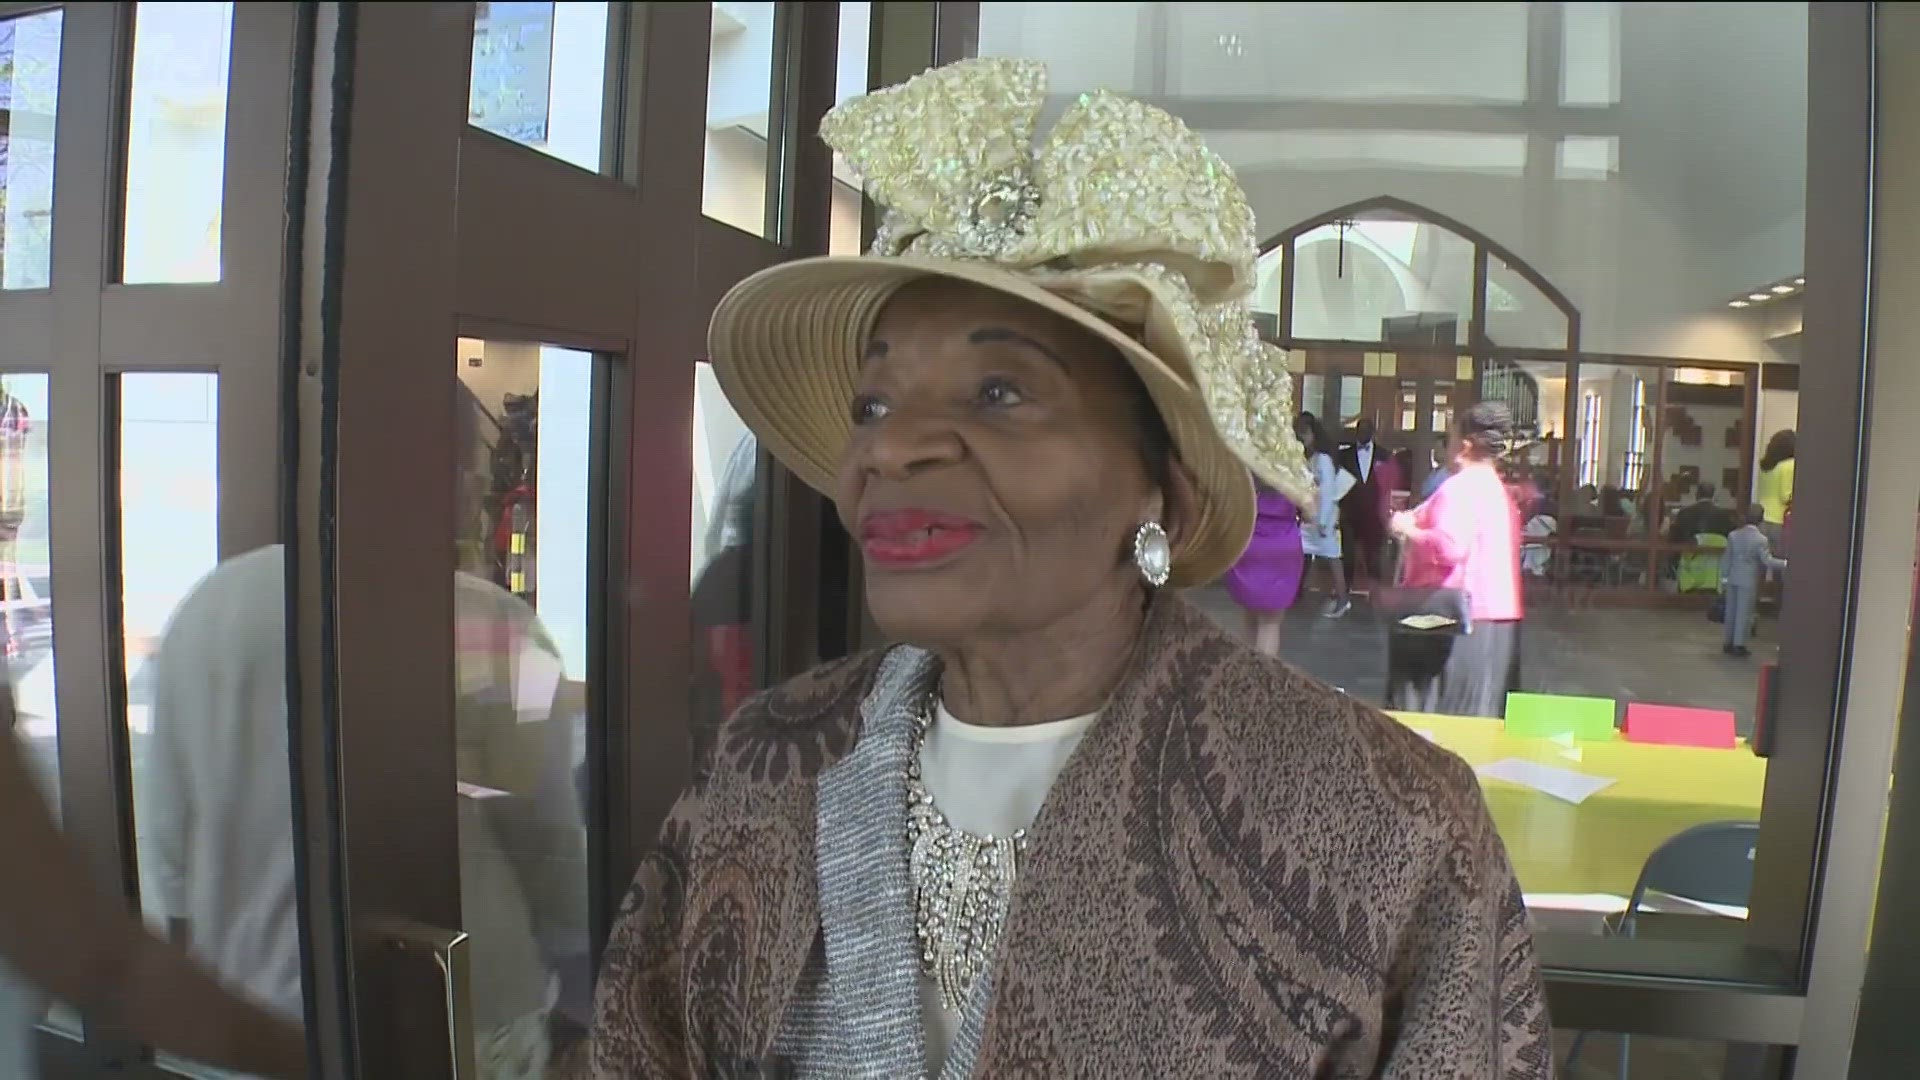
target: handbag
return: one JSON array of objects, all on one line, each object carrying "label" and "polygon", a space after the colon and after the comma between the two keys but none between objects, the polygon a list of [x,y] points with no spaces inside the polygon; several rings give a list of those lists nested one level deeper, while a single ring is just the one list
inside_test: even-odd
[{"label": "handbag", "polygon": [[1466,590],[1446,587],[1415,587],[1396,585],[1391,587],[1377,590],[1373,600],[1374,607],[1389,618],[1397,631],[1425,634],[1467,634],[1472,632],[1471,598]]},{"label": "handbag", "polygon": [[1706,617],[1709,622],[1717,624],[1724,624],[1726,617],[1726,599],[1724,594],[1717,594],[1706,611]]}]

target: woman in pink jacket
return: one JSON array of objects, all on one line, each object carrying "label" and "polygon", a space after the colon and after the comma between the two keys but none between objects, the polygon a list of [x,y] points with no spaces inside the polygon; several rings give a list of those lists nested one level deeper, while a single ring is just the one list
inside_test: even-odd
[{"label": "woman in pink jacket", "polygon": [[1463,411],[1449,448],[1454,471],[1432,496],[1415,509],[1394,515],[1390,528],[1402,545],[1402,585],[1411,590],[1458,590],[1471,619],[1461,633],[1417,632],[1395,627],[1389,636],[1388,707],[1439,714],[1501,717],[1515,665],[1519,625],[1523,615],[1519,564],[1520,524],[1518,513],[1497,464],[1511,426],[1511,414],[1503,403],[1489,400]]}]

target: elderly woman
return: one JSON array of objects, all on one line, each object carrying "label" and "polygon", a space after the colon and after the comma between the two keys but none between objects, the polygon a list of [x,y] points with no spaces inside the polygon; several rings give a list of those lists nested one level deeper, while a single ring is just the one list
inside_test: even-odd
[{"label": "elderly woman", "polygon": [[1256,506],[1249,471],[1303,505],[1313,497],[1292,431],[1287,373],[1260,344],[1244,302],[1255,255],[1252,214],[1226,166],[1167,114],[1105,93],[1080,98],[1037,151],[1029,144],[1045,95],[1043,70],[1021,61],[968,61],[840,107],[824,130],[887,212],[871,257],[793,262],[743,282],[716,311],[710,353],[732,402],[765,446],[802,478],[831,494],[866,555],[868,605],[896,646],[831,663],[745,703],[720,735],[713,769],[680,801],[631,888],[605,962],[591,1055],[596,1077],[1233,1076],[1547,1077],[1550,1031],[1521,896],[1469,769],[1410,730],[1226,636],[1178,594],[1230,567],[1248,541]]}]

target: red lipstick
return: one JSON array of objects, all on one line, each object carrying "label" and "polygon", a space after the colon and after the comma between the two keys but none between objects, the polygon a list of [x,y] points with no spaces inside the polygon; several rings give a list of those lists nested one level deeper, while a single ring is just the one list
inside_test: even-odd
[{"label": "red lipstick", "polygon": [[942,561],[974,543],[984,532],[984,526],[970,519],[923,509],[905,509],[876,512],[865,516],[860,523],[860,537],[866,558],[880,565],[897,568],[921,567]]}]

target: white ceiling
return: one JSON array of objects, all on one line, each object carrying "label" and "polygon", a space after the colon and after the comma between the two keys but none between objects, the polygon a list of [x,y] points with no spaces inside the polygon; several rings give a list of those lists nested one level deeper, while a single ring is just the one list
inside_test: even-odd
[{"label": "white ceiling", "polygon": [[[980,53],[1027,56],[1049,62],[1057,110],[1084,90],[1103,86],[1151,99],[1186,119],[1240,172],[1267,234],[1348,202],[1382,194],[1404,197],[1485,230],[1568,289],[1601,327],[1702,311],[1757,283],[1800,273],[1806,163],[1806,5],[1802,3],[1287,3],[986,3],[981,4]],[[1641,261],[1660,264],[1652,274],[1624,270]]]}]

